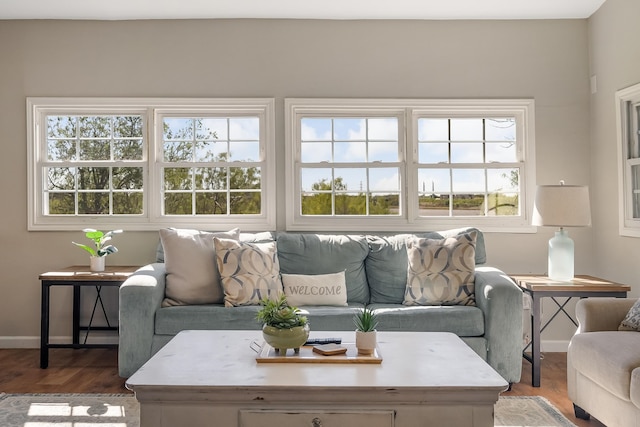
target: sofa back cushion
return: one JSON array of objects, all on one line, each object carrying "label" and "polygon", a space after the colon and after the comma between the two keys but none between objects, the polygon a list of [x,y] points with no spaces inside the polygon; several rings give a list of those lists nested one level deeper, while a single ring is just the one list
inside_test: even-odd
[{"label": "sofa back cushion", "polygon": [[[237,231],[239,234],[239,240],[242,242],[256,243],[257,242],[265,242],[275,240],[274,232],[265,231],[265,232],[250,233],[240,232],[238,228]],[[162,240],[160,239],[156,247],[156,263],[165,263],[165,250],[162,243]]]},{"label": "sofa back cushion", "polygon": [[414,237],[434,239],[444,239],[473,231],[477,232],[476,238],[475,265],[486,263],[486,256],[483,234],[477,228],[464,228],[444,231],[409,234],[400,234],[388,236],[372,235],[365,236],[370,248],[370,252],[365,262],[368,283],[370,287],[371,303],[403,304],[407,282],[408,257],[406,247],[407,240]]},{"label": "sofa back cushion", "polygon": [[365,304],[369,302],[369,287],[365,270],[364,262],[369,252],[369,248],[365,236],[359,235],[331,235],[311,234],[277,233],[277,249],[280,265],[280,271],[284,274],[298,274],[311,275],[336,273],[344,270],[347,292],[347,300],[351,303],[361,303]]}]

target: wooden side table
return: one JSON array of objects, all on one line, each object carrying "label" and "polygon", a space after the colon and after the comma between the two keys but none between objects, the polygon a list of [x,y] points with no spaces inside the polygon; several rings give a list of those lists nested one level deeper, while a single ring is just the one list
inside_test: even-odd
[{"label": "wooden side table", "polygon": [[[41,306],[41,334],[40,357],[40,366],[43,370],[48,367],[48,349],[53,348],[102,348],[115,347],[115,344],[86,344],[86,336],[84,342],[80,343],[80,330],[86,330],[88,335],[90,330],[117,330],[117,326],[110,326],[100,293],[103,286],[119,286],[140,267],[133,266],[107,266],[104,272],[91,272],[87,266],[72,266],[60,270],[47,272],[40,275],[42,289]],[[73,332],[71,344],[49,344],[50,290],[52,286],[73,286]],[[89,324],[85,326],[80,326],[80,311],[81,289],[85,286],[92,286],[96,288],[97,294]],[[96,327],[91,326],[98,303],[100,305],[107,321],[108,326]]]},{"label": "wooden side table", "polygon": [[[573,280],[564,282],[551,280],[547,276],[539,275],[511,275],[512,279],[532,298],[531,325],[531,341],[523,351],[523,357],[532,364],[532,384],[535,388],[540,386],[540,362],[541,358],[540,345],[541,334],[544,330],[554,319],[559,313],[564,313],[577,327],[579,323],[564,309],[568,302],[575,297],[581,298],[596,297],[612,297],[625,298],[630,290],[630,286],[616,283],[588,275],[578,275]],[[544,325],[541,324],[541,299],[545,297],[550,297],[558,308]],[[531,345],[531,356],[527,355],[525,351]],[[555,298],[567,298],[563,303]]]}]

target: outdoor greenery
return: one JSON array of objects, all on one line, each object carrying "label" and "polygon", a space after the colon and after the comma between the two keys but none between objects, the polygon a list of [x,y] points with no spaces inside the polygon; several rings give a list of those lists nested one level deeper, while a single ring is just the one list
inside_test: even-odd
[{"label": "outdoor greenery", "polygon": [[[145,173],[143,120],[140,115],[105,116],[49,116],[47,128],[47,158],[49,163],[45,170],[48,215],[142,215],[144,210],[143,197]],[[262,185],[260,166],[240,166],[235,160],[226,141],[220,141],[217,132],[209,129],[203,123],[207,118],[191,118],[171,119],[171,125],[164,122],[162,160],[166,165],[162,170],[164,215],[197,215],[260,214],[262,203]],[[312,184],[311,189],[302,193],[301,210],[302,215],[399,215],[401,211],[400,193],[369,193],[360,189],[348,189],[343,178],[339,176],[332,180],[322,179]],[[518,215],[518,201],[517,193],[494,192],[489,194],[421,195],[418,202],[421,215],[483,215],[486,207],[488,215]],[[513,188],[518,188],[518,173],[514,170],[506,178],[510,180]],[[252,162],[249,157],[242,162]]]},{"label": "outdoor greenery", "polygon": [[[48,213],[55,215],[130,215],[143,215],[144,168],[134,162],[143,160],[144,146],[141,115],[125,116],[49,116],[47,152],[51,165],[46,170],[48,202]],[[163,161],[177,166],[163,168],[165,214],[174,215],[259,214],[261,210],[261,176],[259,167],[229,167],[230,152],[226,151],[214,153],[210,141],[218,139],[214,131],[198,140],[193,137],[193,128],[198,129],[201,118],[194,118],[192,124],[174,132],[164,123],[165,138],[171,140],[163,145]],[[212,163],[212,167],[193,167],[189,165],[196,158],[202,162]],[[64,166],[57,166],[55,162],[64,162]]]},{"label": "outdoor greenery", "polygon": [[[347,188],[341,177],[336,177],[333,183],[325,179],[312,184],[312,192],[304,193],[302,197],[302,215],[332,215],[332,196],[335,197],[335,215],[367,215],[366,206],[367,196],[365,192],[350,193],[346,194]],[[399,205],[399,195],[395,194],[388,195],[370,196],[369,201],[369,215],[384,215],[397,214]],[[332,190],[337,194],[332,195]]]}]

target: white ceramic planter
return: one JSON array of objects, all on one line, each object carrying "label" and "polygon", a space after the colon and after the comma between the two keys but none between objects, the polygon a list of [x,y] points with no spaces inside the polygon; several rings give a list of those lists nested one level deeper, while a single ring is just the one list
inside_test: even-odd
[{"label": "white ceramic planter", "polygon": [[372,355],[376,349],[377,341],[377,331],[364,332],[356,330],[356,337],[355,341],[358,354],[365,355]]},{"label": "white ceramic planter", "polygon": [[97,257],[91,256],[90,259],[90,270],[93,272],[103,272],[105,269],[105,264],[106,256],[104,257]]}]

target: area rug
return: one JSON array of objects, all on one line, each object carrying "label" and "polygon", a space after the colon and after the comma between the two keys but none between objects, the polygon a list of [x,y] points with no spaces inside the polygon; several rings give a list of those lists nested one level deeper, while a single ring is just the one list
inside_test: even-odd
[{"label": "area rug", "polygon": [[495,406],[494,421],[494,426],[525,427],[577,427],[569,420],[546,399],[539,396],[501,396]]},{"label": "area rug", "polygon": [[[137,400],[130,394],[0,394],[0,426],[5,427],[139,427],[139,410]],[[514,427],[576,427],[566,418],[549,402],[544,398],[535,396],[529,397],[505,396],[500,398],[495,408],[495,426]]]}]

